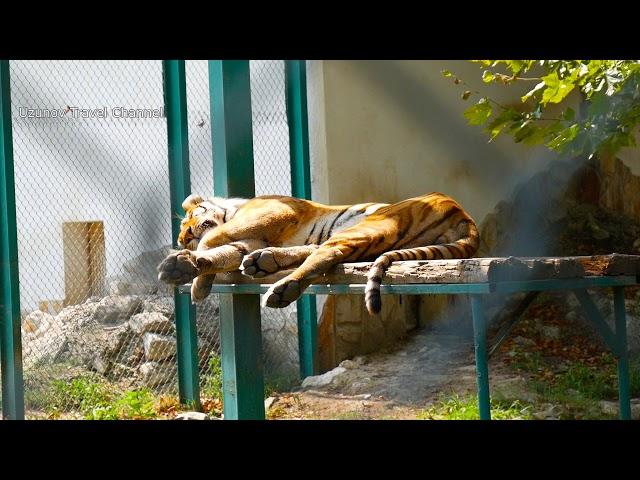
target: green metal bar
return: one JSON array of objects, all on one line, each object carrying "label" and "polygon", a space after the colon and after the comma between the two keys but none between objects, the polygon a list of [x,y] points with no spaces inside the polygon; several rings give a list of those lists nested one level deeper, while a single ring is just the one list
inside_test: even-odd
[{"label": "green metal bar", "polygon": [[[163,64],[165,110],[167,119],[168,151],[172,232],[172,241],[176,246],[180,227],[180,219],[184,214],[181,206],[182,202],[190,193],[190,179],[185,67],[184,60],[165,60]],[[182,403],[191,405],[195,409],[200,409],[199,374],[196,315],[196,310],[190,300],[189,292],[183,295],[177,287],[174,292],[176,327],[179,396]]]},{"label": "green metal bar", "polygon": [[623,287],[613,287],[614,297],[614,310],[616,330],[616,336],[619,353],[618,356],[618,377],[620,416],[622,420],[631,420],[630,392],[629,367],[626,318],[625,307],[624,291]]},{"label": "green metal bar", "polygon": [[[304,60],[287,60],[285,64],[286,102],[290,147],[292,196],[311,200],[310,164],[308,130],[307,94],[306,85],[306,65]],[[299,348],[300,377],[304,378],[317,373],[317,314],[315,297],[306,295],[297,301],[298,336]]]},{"label": "green metal bar", "polygon": [[579,301],[587,317],[594,325],[609,347],[616,357],[619,356],[619,345],[616,337],[614,333],[606,322],[595,304],[588,293],[585,289],[576,289],[572,291]]},{"label": "green metal bar", "polygon": [[[381,285],[381,294],[461,294],[486,294],[490,293],[489,284],[402,284],[397,285]],[[303,293],[303,295],[328,294],[356,294],[360,295],[364,294],[365,288],[365,284],[312,284]],[[264,294],[272,284],[214,284],[211,291],[214,293],[227,294]],[[184,292],[189,292],[190,286],[189,284],[178,287]]]},{"label": "green metal bar", "polygon": [[2,413],[4,419],[24,419],[24,387],[23,383],[19,283],[17,233],[15,202],[15,193],[11,113],[9,60],[0,60],[0,252],[2,265],[1,292],[2,305],[0,315],[0,348],[2,377]]},{"label": "green metal bar", "polygon": [[521,281],[509,281],[492,283],[492,291],[499,293],[511,293],[525,291],[541,291],[608,287],[633,285],[637,284],[637,280],[635,276],[612,276],[610,277],[589,277],[573,279],[535,280]]},{"label": "green metal bar", "polygon": [[480,416],[480,420],[491,420],[488,368],[486,337],[486,324],[485,315],[482,297],[478,295],[471,295],[471,301],[474,335],[474,342],[476,361],[477,385]]},{"label": "green metal bar", "polygon": [[[223,197],[241,197],[250,198],[255,196],[249,61],[226,61],[209,61],[209,71],[214,171],[214,194]],[[264,419],[264,383],[262,358],[260,304],[258,295],[221,295],[220,308],[221,352],[225,419]]]}]

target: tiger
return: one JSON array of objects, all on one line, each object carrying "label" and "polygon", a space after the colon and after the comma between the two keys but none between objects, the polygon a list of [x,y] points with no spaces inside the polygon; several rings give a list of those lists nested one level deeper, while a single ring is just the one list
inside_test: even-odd
[{"label": "tiger", "polygon": [[216,273],[240,270],[246,277],[261,278],[284,269],[294,269],[288,275],[271,285],[263,298],[263,306],[282,308],[297,300],[313,280],[326,273],[336,264],[350,262],[373,262],[368,274],[365,289],[365,306],[370,315],[381,312],[380,287],[386,271],[394,261],[469,258],[478,250],[479,234],[475,221],[453,198],[441,193],[433,192],[394,203],[361,203],[353,205],[326,205],[314,201],[278,195],[259,196],[251,199],[210,197],[204,198],[197,194],[190,194],[181,205],[186,214],[181,220],[177,242],[183,249],[171,252],[157,267],[159,281],[179,285],[191,282],[191,300],[197,304],[209,296]]}]

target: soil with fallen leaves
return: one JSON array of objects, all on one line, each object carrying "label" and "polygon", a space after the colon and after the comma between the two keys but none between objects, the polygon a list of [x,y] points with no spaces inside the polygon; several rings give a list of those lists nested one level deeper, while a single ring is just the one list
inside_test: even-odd
[{"label": "soil with fallen leaves", "polygon": [[[340,364],[346,371],[334,377],[330,384],[275,394],[269,402],[268,419],[413,419],[448,395],[476,395],[476,369],[470,318],[457,318],[450,321],[450,326],[442,325],[418,329],[392,347],[377,353],[348,360]],[[563,406],[551,404],[533,389],[533,382],[548,382],[551,386],[557,376],[575,364],[599,367],[611,362],[611,356],[591,325],[579,314],[571,313],[576,308],[567,301],[567,294],[542,294],[531,305],[489,361],[491,395],[520,400],[530,405],[533,418],[545,419],[568,418],[562,416]],[[569,418],[589,418],[588,413],[572,411]],[[627,295],[634,297],[638,292],[630,291]]]}]

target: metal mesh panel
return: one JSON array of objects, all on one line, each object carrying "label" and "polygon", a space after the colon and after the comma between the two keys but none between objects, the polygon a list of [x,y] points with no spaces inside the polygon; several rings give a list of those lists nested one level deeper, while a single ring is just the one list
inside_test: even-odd
[{"label": "metal mesh panel", "polygon": [[[286,111],[284,61],[250,61],[255,182],[256,195],[272,194],[291,195],[291,184],[288,125]],[[295,303],[283,309],[262,308],[263,349],[265,362],[265,381],[274,385],[287,384],[297,379],[299,368],[296,307]]]},{"label": "metal mesh panel", "polygon": [[176,391],[175,343],[172,290],[157,282],[155,266],[166,253],[171,237],[166,122],[163,113],[162,63],[158,61],[11,61],[11,80],[16,191],[26,411],[33,416],[53,408],[64,411],[73,408],[56,396],[61,383],[81,378],[86,385],[109,382],[124,390],[143,386],[162,391]]},{"label": "metal mesh panel", "polygon": [[[211,128],[208,63],[205,59],[201,61],[185,61],[189,139],[191,191],[206,197],[213,194],[213,174]],[[196,311],[200,350],[199,363],[201,388],[205,396],[209,393],[207,389],[210,379],[214,374],[215,358],[220,352],[219,329],[219,295],[211,293],[203,303],[198,304]]]},{"label": "metal mesh panel", "polygon": [[[256,195],[274,194],[291,195],[288,125],[286,115],[284,61],[250,61],[250,68]],[[212,194],[213,177],[208,70],[207,61],[186,61],[186,69],[191,185],[191,191],[206,196]],[[262,309],[263,348],[266,382],[274,386],[291,383],[298,376],[297,318],[294,304],[286,309],[278,310],[267,308]],[[199,337],[210,345],[214,354],[219,353],[218,324],[219,301],[216,295],[210,295],[204,304],[197,307],[198,329],[206,328],[208,332]],[[205,386],[212,372],[209,360],[200,356],[201,386]]]},{"label": "metal mesh panel", "polygon": [[[160,61],[11,61],[11,81],[26,411],[29,418],[82,410],[69,396],[60,395],[61,386],[77,382],[83,388],[125,391],[144,388],[156,394],[177,394],[177,375],[173,289],[157,281],[156,266],[169,250],[171,235],[166,123],[163,107],[162,65]],[[251,61],[251,78],[256,186],[256,194],[291,194],[283,61]],[[191,190],[208,196],[213,185],[208,69],[207,61],[186,61]],[[283,310],[263,309],[263,342],[267,383],[273,386],[298,379],[297,323],[295,305]],[[219,297],[212,294],[197,310],[198,343],[202,387],[208,386],[219,354]]]}]

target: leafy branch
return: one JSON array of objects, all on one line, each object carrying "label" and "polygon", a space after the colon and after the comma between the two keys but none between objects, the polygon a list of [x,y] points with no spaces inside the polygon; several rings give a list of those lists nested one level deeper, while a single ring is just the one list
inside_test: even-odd
[{"label": "leafy branch", "polygon": [[[613,155],[622,148],[636,145],[635,131],[640,121],[640,62],[632,60],[476,60],[482,71],[482,79],[485,84],[496,83],[508,85],[518,82],[537,82],[521,99],[521,108],[508,107],[470,87],[456,75],[446,70],[441,74],[453,79],[454,84],[466,87],[461,96],[465,101],[475,95],[480,97],[475,104],[465,110],[464,115],[471,125],[483,126],[491,141],[501,134],[512,135],[516,143],[531,145],[544,145],[557,152],[570,155]],[[548,107],[562,102],[574,91],[580,92],[583,102],[578,116],[571,107],[566,107],[559,116],[543,116]]]}]

